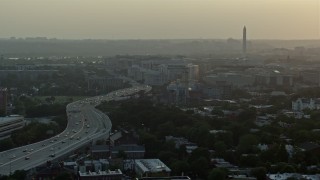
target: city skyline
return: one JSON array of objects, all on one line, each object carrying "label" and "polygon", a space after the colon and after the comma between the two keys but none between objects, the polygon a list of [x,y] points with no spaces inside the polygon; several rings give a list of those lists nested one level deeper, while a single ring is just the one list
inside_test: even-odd
[{"label": "city skyline", "polygon": [[67,1],[59,0],[50,0],[46,1],[36,0],[27,0],[23,1],[13,0],[2,0],[0,10],[0,23],[1,25],[0,38],[17,37],[43,37],[65,39],[225,39],[230,38],[241,39],[242,35],[239,30],[244,24],[250,27],[250,39],[320,39],[319,24],[319,0],[313,0],[304,1],[298,0],[264,0],[260,1],[248,0],[231,0],[227,1],[217,0],[208,1],[204,0],[195,1],[191,0],[156,0],[152,1],[146,0],[130,0],[114,1],[110,0],[106,1],[94,0],[90,1],[86,0],[71,0]]}]

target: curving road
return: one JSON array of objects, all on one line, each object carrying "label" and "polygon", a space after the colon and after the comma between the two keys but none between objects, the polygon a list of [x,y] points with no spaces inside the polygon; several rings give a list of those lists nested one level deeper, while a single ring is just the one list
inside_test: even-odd
[{"label": "curving road", "polygon": [[52,160],[67,154],[86,144],[101,138],[107,138],[112,126],[111,122],[108,116],[96,109],[94,107],[105,101],[118,101],[126,99],[140,91],[150,92],[151,88],[150,86],[144,85],[133,84],[133,87],[115,91],[103,96],[98,96],[78,101],[68,104],[66,108],[68,119],[68,123],[66,128],[63,132],[56,136],[43,141],[9,150],[0,152],[0,174],[8,175],[16,170],[28,170],[45,163],[49,160]]}]

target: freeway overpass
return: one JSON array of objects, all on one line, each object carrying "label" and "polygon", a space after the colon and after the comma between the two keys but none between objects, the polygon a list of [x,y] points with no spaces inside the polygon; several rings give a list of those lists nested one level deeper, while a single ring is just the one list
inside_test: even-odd
[{"label": "freeway overpass", "polygon": [[17,170],[28,170],[45,163],[49,160],[53,160],[63,156],[77,149],[98,139],[107,138],[112,126],[111,122],[108,116],[94,108],[104,101],[119,101],[127,98],[131,95],[135,94],[141,91],[150,92],[151,86],[134,84],[133,87],[114,91],[106,95],[93,97],[71,103],[67,105],[66,110],[68,118],[68,123],[66,129],[58,135],[40,142],[35,143],[1,152],[0,153],[0,174],[7,175]]}]

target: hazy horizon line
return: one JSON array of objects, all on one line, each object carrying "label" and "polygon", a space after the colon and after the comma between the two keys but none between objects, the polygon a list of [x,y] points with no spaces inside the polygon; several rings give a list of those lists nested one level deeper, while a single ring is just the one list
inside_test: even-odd
[{"label": "hazy horizon line", "polygon": [[[109,38],[61,38],[51,37],[39,36],[21,37],[17,37],[11,36],[13,37],[0,37],[0,40],[28,40],[29,38],[32,39],[47,40],[72,40],[76,41],[87,40],[99,40],[112,41],[139,40],[226,40],[230,39],[237,40],[242,40],[242,38],[234,38],[230,37],[226,38],[113,38],[115,39]],[[263,38],[254,38],[250,39],[247,39],[247,41],[319,41],[320,39],[320,38],[315,38],[295,39],[289,39]],[[44,38],[46,39],[41,39]]]}]

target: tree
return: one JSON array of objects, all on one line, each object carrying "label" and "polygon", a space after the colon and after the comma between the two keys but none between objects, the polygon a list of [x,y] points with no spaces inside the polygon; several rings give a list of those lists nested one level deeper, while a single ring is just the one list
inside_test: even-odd
[{"label": "tree", "polygon": [[16,170],[9,178],[9,179],[13,179],[20,180],[21,178],[21,180],[26,178],[27,172],[23,170]]},{"label": "tree", "polygon": [[96,145],[104,145],[105,144],[105,140],[97,140],[96,143]]},{"label": "tree", "polygon": [[214,149],[216,153],[217,156],[223,157],[223,156],[225,153],[227,149],[227,148],[226,144],[222,141],[219,141],[215,143],[214,146],[215,149]]},{"label": "tree", "polygon": [[262,167],[255,167],[257,168],[253,168],[251,171],[251,173],[255,178],[256,176],[257,180],[264,180],[266,179],[266,175],[267,171],[266,168]]},{"label": "tree", "polygon": [[186,161],[180,160],[176,160],[178,161],[174,161],[171,165],[172,166],[170,166],[172,170],[174,175],[181,175],[183,173],[187,173],[189,171],[190,167],[189,163]]},{"label": "tree", "polygon": [[222,133],[218,133],[215,135],[215,139],[219,140],[225,143],[225,145],[230,147],[233,146],[233,133],[231,132],[224,132]]},{"label": "tree", "polygon": [[200,157],[196,159],[190,163],[191,169],[194,173],[196,175],[202,178],[206,178],[208,174],[207,175],[209,168],[209,161],[204,157]]},{"label": "tree", "polygon": [[201,145],[205,146],[207,141],[207,139],[209,135],[210,125],[206,124],[199,124],[194,127],[190,128],[189,133],[189,137],[191,141],[196,142],[201,146]]},{"label": "tree", "polygon": [[0,151],[2,151],[13,148],[14,146],[14,144],[11,138],[6,138],[8,139],[4,139],[0,141]]},{"label": "tree", "polygon": [[213,169],[209,174],[208,179],[209,180],[223,180],[227,179],[227,173],[224,169],[218,168]]},{"label": "tree", "polygon": [[211,112],[212,115],[220,116],[220,117],[224,116],[224,114],[222,110],[217,109],[213,109]]},{"label": "tree", "polygon": [[245,135],[241,137],[240,136],[240,140],[238,146],[238,151],[241,153],[255,153],[257,149],[256,146],[258,144],[258,140],[256,136],[251,134],[246,134],[248,135]]},{"label": "tree", "polygon": [[277,160],[281,162],[288,162],[289,155],[288,154],[286,150],[285,145],[281,144],[279,147],[279,148],[276,154]]},{"label": "tree", "polygon": [[117,156],[119,158],[120,158],[126,159],[127,157],[127,153],[126,155],[125,151],[121,150],[119,150]]},{"label": "tree", "polygon": [[171,121],[167,121],[169,122],[166,122],[162,124],[159,125],[157,129],[159,135],[157,136],[162,137],[163,137],[167,135],[173,134],[174,130],[175,130],[175,126],[173,122]]},{"label": "tree", "polygon": [[53,104],[56,98],[53,96],[51,96],[50,99]]},{"label": "tree", "polygon": [[252,109],[247,109],[241,112],[238,117],[239,121],[242,122],[253,121],[256,117],[256,113],[255,109],[251,108]]},{"label": "tree", "polygon": [[64,172],[60,174],[53,179],[55,180],[72,180],[73,179],[71,174],[66,172]]},{"label": "tree", "polygon": [[280,172],[283,173],[295,173],[296,171],[296,170],[292,165],[286,164],[288,165],[284,166],[283,170],[282,168]]},{"label": "tree", "polygon": [[207,158],[205,159],[209,161],[210,159],[210,153],[207,148],[204,148],[200,147],[192,151],[191,156],[189,158],[189,162],[191,162],[199,158],[200,157],[202,157]]},{"label": "tree", "polygon": [[260,160],[258,156],[256,155],[248,154],[250,155],[242,155],[240,158],[240,163],[242,166],[251,167],[256,167],[260,162]]},{"label": "tree", "polygon": [[161,160],[166,163],[170,163],[169,164],[172,162],[174,162],[174,160],[177,156],[178,155],[170,151],[161,151],[158,156],[160,160]]}]

